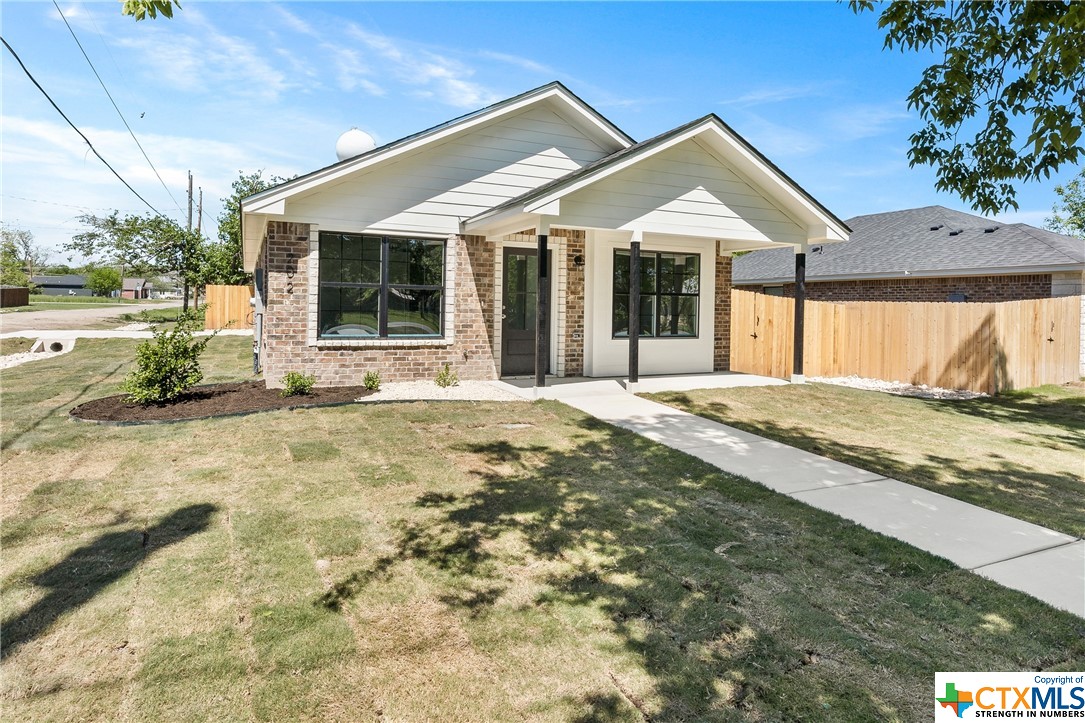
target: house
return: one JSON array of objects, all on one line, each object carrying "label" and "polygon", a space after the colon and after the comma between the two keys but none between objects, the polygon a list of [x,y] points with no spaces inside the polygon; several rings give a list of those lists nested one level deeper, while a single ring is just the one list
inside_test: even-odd
[{"label": "house", "polygon": [[31,283],[36,287],[35,293],[46,295],[61,296],[92,296],[93,292],[85,287],[86,275],[36,275],[31,278]]},{"label": "house", "polygon": [[127,299],[144,299],[149,298],[151,288],[151,284],[150,280],[143,278],[124,278],[122,282],[122,288],[120,292],[120,297]]},{"label": "house", "polygon": [[638,143],[559,83],[555,82],[299,177],[242,200],[241,217],[245,267],[255,277],[255,351],[270,386],[291,370],[315,374],[321,384],[358,384],[369,369],[388,381],[434,377],[446,362],[465,380],[531,374],[541,387],[547,376],[600,376],[708,372],[728,369],[731,254],[741,249],[780,248],[793,256],[800,276],[806,248],[847,240],[849,227],[713,114]]},{"label": "house", "polygon": [[[807,299],[823,301],[927,301],[994,302],[1082,294],[1085,271],[1085,241],[1020,223],[1008,224],[938,206],[859,216],[846,221],[853,231],[848,243],[811,248],[808,256],[805,289]],[[788,254],[766,249],[735,258],[733,269],[734,287],[792,297],[794,286]]]}]

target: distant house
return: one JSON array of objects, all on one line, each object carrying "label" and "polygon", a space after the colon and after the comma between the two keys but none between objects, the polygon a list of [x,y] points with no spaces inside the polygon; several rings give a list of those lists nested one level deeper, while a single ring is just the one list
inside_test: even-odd
[{"label": "distant house", "polygon": [[[1054,297],[1082,294],[1085,275],[1085,241],[1020,223],[1008,224],[938,206],[859,216],[846,221],[853,231],[848,243],[812,246],[806,260],[806,299],[822,301],[928,301],[991,302]],[[737,288],[785,296],[794,296],[794,255],[789,249],[768,249],[745,254],[733,261],[733,285]]]},{"label": "distant house", "polygon": [[93,296],[92,290],[85,288],[86,280],[86,275],[37,275],[30,278],[36,289],[36,293],[55,296]]},{"label": "distant house", "polygon": [[122,283],[121,298],[130,299],[144,299],[149,298],[151,286],[150,280],[143,278],[125,278]]}]

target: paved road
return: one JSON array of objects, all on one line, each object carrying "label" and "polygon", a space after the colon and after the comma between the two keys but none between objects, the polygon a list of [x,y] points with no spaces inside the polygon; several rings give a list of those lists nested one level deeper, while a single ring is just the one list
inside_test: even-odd
[{"label": "paved road", "polygon": [[100,308],[19,312],[11,312],[0,315],[0,333],[5,333],[36,329],[85,329],[88,325],[97,324],[126,312],[137,312],[144,309],[155,309],[177,307],[181,305],[181,301],[172,300],[160,303],[128,304],[103,304]]}]

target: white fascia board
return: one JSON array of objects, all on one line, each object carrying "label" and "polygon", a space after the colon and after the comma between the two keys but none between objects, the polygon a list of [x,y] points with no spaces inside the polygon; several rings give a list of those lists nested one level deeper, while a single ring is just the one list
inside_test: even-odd
[{"label": "white fascia board", "polygon": [[251,197],[242,205],[245,211],[256,204],[271,203],[299,194],[399,156],[412,153],[428,145],[439,142],[468,130],[520,112],[531,106],[554,99],[560,99],[565,107],[575,109],[579,117],[586,121],[603,135],[622,148],[628,147],[631,142],[616,133],[593,114],[589,112],[559,88],[552,88],[542,93],[523,98],[515,103],[500,107],[419,137],[408,143],[389,148],[384,152],[361,157],[355,162],[340,163],[312,173],[294,182],[289,182]]},{"label": "white fascia board", "polygon": [[523,211],[527,213],[554,216],[560,215],[560,199],[556,199],[545,203],[534,202],[523,207]]},{"label": "white fascia board", "polygon": [[[477,219],[471,219],[461,222],[461,231],[466,234],[472,234],[479,231],[483,232],[487,235],[499,235],[503,233],[513,233],[517,230],[536,226],[539,218],[538,214],[527,214],[522,207],[514,207],[503,211],[495,215]],[[512,228],[511,232],[504,230]]]},{"label": "white fascia board", "polygon": [[[1029,267],[1011,267],[955,269],[938,270],[897,271],[849,274],[815,275],[807,275],[806,283],[838,281],[939,278],[952,277],[1003,276],[1053,273],[1066,271],[1077,272],[1085,271],[1085,264],[1069,265],[1053,265]],[[789,283],[795,281],[793,276],[753,279],[734,283],[738,285],[751,285]]]},{"label": "white fascia board", "polygon": [[272,200],[261,199],[251,203],[242,206],[242,211],[247,214],[258,213],[272,215],[285,215],[286,199]]}]

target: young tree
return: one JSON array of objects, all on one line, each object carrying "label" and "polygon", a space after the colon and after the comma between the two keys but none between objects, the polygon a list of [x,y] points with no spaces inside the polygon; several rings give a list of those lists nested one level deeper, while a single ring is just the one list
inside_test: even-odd
[{"label": "young tree", "polygon": [[86,287],[90,289],[94,295],[108,297],[115,291],[121,290],[122,286],[122,276],[118,270],[108,267],[100,267],[92,270],[88,273],[86,280]]},{"label": "young tree", "polygon": [[0,285],[25,287],[29,285],[29,280],[23,269],[15,243],[5,237],[0,239]]},{"label": "young tree", "polygon": [[[939,60],[925,69],[920,80],[908,96],[909,107],[918,110],[925,126],[910,137],[909,163],[934,166],[939,190],[957,193],[975,209],[990,214],[1017,207],[1015,183],[1048,177],[1065,164],[1076,164],[1085,151],[1082,139],[1085,111],[1085,3],[1062,0],[1047,2],[1015,2],[1011,0],[948,3],[943,0],[928,2],[894,0],[884,5],[877,25],[886,31],[885,47],[935,53]],[[850,0],[850,7],[856,14],[876,9],[873,0]],[[1028,126],[1029,135],[1022,142],[1014,127]]]},{"label": "young tree", "polygon": [[138,271],[147,275],[168,272],[176,273],[185,284],[184,311],[188,309],[188,288],[199,282],[203,273],[205,241],[195,232],[186,230],[174,221],[163,216],[145,215],[127,215],[122,218],[114,211],[109,217],[99,217],[87,214],[79,219],[91,229],[76,236],[65,247],[89,257],[102,257],[119,266],[122,275]]},{"label": "young tree", "polygon": [[47,251],[35,243],[33,233],[28,230],[2,224],[0,228],[0,237],[6,242],[11,242],[14,246],[27,276],[31,278],[39,273],[41,268],[47,262]]},{"label": "young tree", "polygon": [[1050,230],[1065,234],[1079,237],[1085,239],[1085,168],[1077,176],[1064,185],[1059,185],[1054,188],[1060,200],[1053,205],[1053,215],[1046,220],[1045,227]]},{"label": "young tree", "polygon": [[230,197],[221,199],[223,204],[223,212],[218,216],[219,239],[221,247],[216,253],[215,261],[218,269],[218,283],[229,284],[246,284],[251,282],[251,276],[243,271],[243,249],[240,224],[240,203],[242,199],[289,180],[275,175],[265,180],[261,169],[247,175],[239,170],[239,178],[232,183],[233,192]]}]

